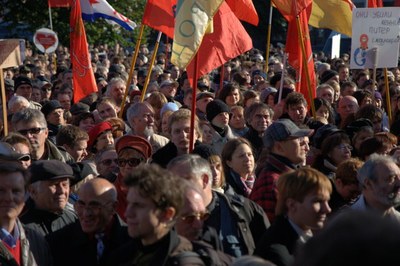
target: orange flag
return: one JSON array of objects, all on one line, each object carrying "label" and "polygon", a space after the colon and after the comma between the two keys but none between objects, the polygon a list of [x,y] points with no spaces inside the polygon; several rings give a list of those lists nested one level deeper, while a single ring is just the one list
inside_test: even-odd
[{"label": "orange flag", "polygon": [[48,3],[49,7],[53,8],[54,7],[70,7],[71,5],[71,0],[48,0]]},{"label": "orange flag", "polygon": [[227,5],[228,4],[232,11],[237,17],[237,18],[241,20],[249,23],[255,26],[257,26],[259,22],[259,19],[253,3],[252,0],[226,0]]},{"label": "orange flag", "polygon": [[[214,28],[213,26],[214,31],[210,34],[206,34],[198,51],[198,76],[200,77],[210,72],[214,69],[219,67],[229,60],[238,56],[239,55],[244,53],[253,47],[251,38],[250,37],[238,19],[226,3],[224,1],[221,5],[218,11],[213,18]],[[187,68],[187,72],[192,85],[193,83],[193,78],[195,66],[194,67],[195,60],[192,61]]]},{"label": "orange flag", "polygon": [[381,0],[368,0],[368,7],[371,8],[383,7],[383,1]]},{"label": "orange flag", "polygon": [[74,102],[78,102],[79,100],[92,93],[97,91],[97,87],[90,60],[88,49],[88,45],[85,32],[84,25],[82,19],[81,8],[79,0],[72,0],[72,5],[70,17],[70,53],[73,75]]},{"label": "orange flag", "polygon": [[169,38],[173,39],[174,35],[175,12],[177,0],[148,0],[145,9],[142,23],[152,28],[162,32],[168,36]]},{"label": "orange flag", "polygon": [[[311,44],[309,35],[308,20],[310,16],[312,7],[312,1],[310,0],[301,1],[283,0],[273,0],[275,5],[281,13],[288,21],[288,28],[286,46],[286,51],[288,54],[288,62],[296,71],[296,90],[304,95],[310,107],[311,106],[311,102],[316,95],[316,79],[315,75]],[[304,66],[304,62],[305,60],[311,85],[311,100],[308,89],[306,70]],[[298,16],[302,33],[302,40],[297,27],[296,16]],[[305,51],[305,56],[304,58],[301,49],[301,45],[300,41],[304,43]]]}]

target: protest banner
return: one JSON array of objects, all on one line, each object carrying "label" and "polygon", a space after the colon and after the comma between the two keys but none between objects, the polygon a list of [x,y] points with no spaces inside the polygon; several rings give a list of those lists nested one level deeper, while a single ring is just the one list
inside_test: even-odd
[{"label": "protest banner", "polygon": [[361,8],[353,9],[352,25],[353,24],[350,68],[355,69],[397,67],[398,63],[400,36],[400,8],[388,7],[386,8]]}]

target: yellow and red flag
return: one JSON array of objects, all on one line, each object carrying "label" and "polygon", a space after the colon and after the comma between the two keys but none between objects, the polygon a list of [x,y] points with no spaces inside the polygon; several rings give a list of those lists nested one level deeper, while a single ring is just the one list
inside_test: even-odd
[{"label": "yellow and red flag", "polygon": [[72,0],[71,4],[70,25],[70,53],[73,75],[74,102],[78,102],[79,100],[92,93],[97,91],[97,87],[91,63],[88,49],[88,45],[85,32],[84,25],[82,19],[81,8],[79,0]]}]

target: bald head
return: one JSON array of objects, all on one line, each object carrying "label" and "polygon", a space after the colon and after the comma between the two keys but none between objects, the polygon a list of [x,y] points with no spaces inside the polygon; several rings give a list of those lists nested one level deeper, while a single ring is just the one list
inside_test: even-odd
[{"label": "bald head", "polygon": [[83,184],[78,192],[78,199],[74,206],[77,213],[82,229],[86,233],[96,233],[103,232],[107,226],[112,220],[115,213],[116,213],[117,193],[115,186],[107,180],[102,178],[94,178]]},{"label": "bald head", "polygon": [[339,101],[338,108],[338,113],[339,113],[342,120],[342,121],[346,119],[349,115],[354,114],[358,111],[359,108],[357,100],[355,97],[348,95],[346,96],[345,96]]},{"label": "bald head", "polygon": [[78,192],[78,194],[79,198],[82,194],[86,194],[89,193],[97,199],[104,199],[110,201],[117,201],[117,192],[115,186],[107,180],[103,178],[94,178],[83,184],[80,188]]}]

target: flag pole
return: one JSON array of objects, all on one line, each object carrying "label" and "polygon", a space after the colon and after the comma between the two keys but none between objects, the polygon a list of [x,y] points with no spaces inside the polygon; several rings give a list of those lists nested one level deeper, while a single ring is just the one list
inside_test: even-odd
[{"label": "flag pole", "polygon": [[153,52],[150,65],[149,66],[147,74],[143,88],[140,101],[143,102],[151,76],[151,72],[153,68],[154,63],[156,58],[159,45],[162,34],[162,33],[163,32],[159,31],[156,42]]},{"label": "flag pole", "polygon": [[310,102],[312,114],[314,119],[316,119],[316,114],[315,109],[312,92],[311,87],[310,74],[308,68],[308,59],[306,56],[305,46],[304,43],[303,38],[303,34],[300,23],[299,15],[297,15],[296,18],[297,29],[299,34],[299,41],[300,43],[303,60],[303,67],[305,68],[307,85]]},{"label": "flag pole", "polygon": [[270,5],[271,5],[270,8],[269,19],[267,33],[266,53],[266,55],[265,61],[266,61],[264,68],[264,72],[267,73],[268,73],[268,63],[270,51],[270,46],[271,32],[272,20],[273,8],[273,4],[271,0]]},{"label": "flag pole", "polygon": [[196,98],[197,90],[198,70],[198,54],[199,52],[198,51],[194,58],[194,64],[193,83],[193,88],[192,101],[191,120],[190,134],[189,145],[189,152],[192,152],[194,145],[195,123],[196,109]]},{"label": "flag pole", "polygon": [[285,71],[287,64],[287,56],[288,56],[286,52],[285,52],[283,56],[283,69],[281,73],[280,87],[278,97],[278,102],[276,103],[280,103],[282,98],[282,94],[284,81]]},{"label": "flag pole", "polygon": [[393,124],[392,123],[392,118],[391,101],[389,89],[389,83],[388,79],[387,68],[385,68],[384,71],[385,82],[386,102],[387,106],[387,110],[389,121],[389,125]]},{"label": "flag pole", "polygon": [[119,115],[118,113],[119,118],[122,118],[124,107],[125,109],[126,100],[129,92],[129,88],[131,84],[134,70],[135,68],[136,62],[139,52],[141,42],[144,30],[144,24],[142,23],[140,27],[140,30],[138,38],[136,43],[134,55],[132,59],[131,65],[127,82],[126,84],[126,88],[123,100],[122,99]]},{"label": "flag pole", "polygon": [[220,82],[218,90],[220,91],[223,87],[224,81],[224,71],[225,73],[224,68],[225,67],[224,64],[223,64],[220,69]]},{"label": "flag pole", "polygon": [[5,80],[4,77],[3,68],[0,68],[0,74],[1,92],[2,105],[3,117],[3,122],[4,136],[7,136],[8,134],[8,129],[7,112],[7,104],[4,103],[6,103],[5,84],[4,85]]},{"label": "flag pole", "polygon": [[49,3],[48,2],[49,17],[50,25],[50,29],[53,30],[52,17],[51,11],[51,7]]}]

